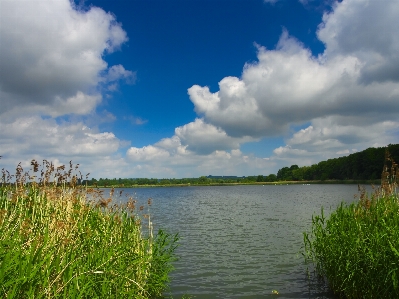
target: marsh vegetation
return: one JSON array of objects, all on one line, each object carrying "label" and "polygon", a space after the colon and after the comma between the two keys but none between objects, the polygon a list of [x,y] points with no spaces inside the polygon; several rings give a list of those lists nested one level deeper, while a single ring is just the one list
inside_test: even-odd
[{"label": "marsh vegetation", "polygon": [[128,198],[124,204],[113,203],[113,190],[106,197],[101,191],[76,185],[81,177],[77,166],[72,165],[55,167],[51,162],[43,161],[42,166],[35,160],[31,162],[32,170],[26,173],[19,164],[14,175],[3,169],[0,191],[0,298],[160,298],[167,287],[178,237],[160,230],[154,235],[150,215],[147,213],[151,200],[144,206],[138,206],[134,198]]},{"label": "marsh vegetation", "polygon": [[325,217],[323,210],[320,215],[314,216],[312,220],[312,232],[304,234],[307,260],[313,263],[315,267],[316,275],[325,280],[330,289],[339,295],[349,298],[399,298],[399,199],[397,191],[398,181],[398,166],[387,152],[385,159],[380,188],[375,188],[371,194],[366,193],[364,188],[359,187],[358,201],[349,205],[342,203],[329,217]]}]

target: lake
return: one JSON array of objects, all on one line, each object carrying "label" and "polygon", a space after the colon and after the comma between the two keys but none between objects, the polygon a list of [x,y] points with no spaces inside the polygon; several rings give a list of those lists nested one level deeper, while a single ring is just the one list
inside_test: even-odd
[{"label": "lake", "polygon": [[[262,185],[246,186],[216,186],[124,189],[128,193],[134,195],[137,200],[145,206],[148,198],[153,200],[150,212],[155,229],[162,228],[171,233],[179,232],[181,238],[177,253],[180,258],[175,264],[175,270],[172,274],[171,293],[174,298],[180,298],[185,293],[197,298],[335,298],[315,280],[308,282],[303,255],[303,231],[310,231],[312,215],[320,213],[320,209],[324,206],[327,216],[330,212],[330,207],[335,208],[343,201],[352,203],[357,192],[357,185]],[[279,295],[272,294],[272,290],[278,290]]]}]

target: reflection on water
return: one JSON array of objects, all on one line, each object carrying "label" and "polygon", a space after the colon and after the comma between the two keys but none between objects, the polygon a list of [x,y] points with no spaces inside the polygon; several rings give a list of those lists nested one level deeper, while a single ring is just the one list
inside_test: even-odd
[{"label": "reflection on water", "polygon": [[181,259],[175,263],[176,270],[172,273],[171,294],[178,299],[184,294],[189,294],[197,298],[277,298],[271,293],[274,289],[279,291],[278,298],[334,298],[316,282],[308,283],[303,256],[303,231],[310,231],[312,214],[320,212],[322,205],[327,213],[342,201],[353,202],[353,195],[357,193],[357,186],[353,185],[269,185],[259,186],[184,187],[135,189],[124,189],[129,193],[135,193],[138,200],[145,203],[148,198],[152,198],[151,215],[155,227],[161,227],[172,233],[179,232],[181,239],[177,252]]}]

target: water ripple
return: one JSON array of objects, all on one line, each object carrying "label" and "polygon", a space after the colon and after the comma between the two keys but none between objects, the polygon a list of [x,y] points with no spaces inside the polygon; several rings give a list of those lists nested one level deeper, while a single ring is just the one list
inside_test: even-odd
[{"label": "water ripple", "polygon": [[180,260],[175,263],[175,270],[172,275],[171,293],[177,299],[183,294],[190,294],[198,298],[274,298],[271,291],[276,288],[280,294],[278,298],[333,298],[325,289],[308,283],[305,272],[306,270],[301,253],[303,249],[303,232],[310,230],[311,218],[314,213],[319,213],[322,205],[328,214],[330,207],[335,207],[343,200],[350,202],[357,191],[357,186],[349,185],[292,185],[288,186],[249,186],[215,187],[158,188],[139,189],[135,191],[138,198],[144,201],[150,197],[154,200],[150,212],[155,225],[166,229],[170,232],[180,232],[181,244],[177,250]]}]

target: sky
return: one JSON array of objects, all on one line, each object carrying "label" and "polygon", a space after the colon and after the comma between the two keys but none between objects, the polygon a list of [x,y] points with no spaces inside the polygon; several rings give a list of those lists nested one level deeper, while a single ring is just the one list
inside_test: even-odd
[{"label": "sky", "polygon": [[309,166],[320,161],[347,155],[371,147],[379,147],[399,142],[399,0],[385,0],[179,0],[0,0],[0,157],[0,167],[12,172],[19,162],[28,171],[31,159],[52,161],[57,166],[71,162],[80,164],[80,170],[94,178],[176,178],[212,175],[235,175],[242,176],[277,173],[280,168],[293,165]]}]

